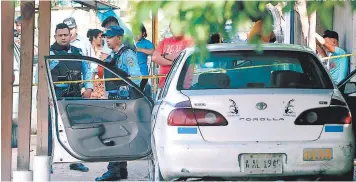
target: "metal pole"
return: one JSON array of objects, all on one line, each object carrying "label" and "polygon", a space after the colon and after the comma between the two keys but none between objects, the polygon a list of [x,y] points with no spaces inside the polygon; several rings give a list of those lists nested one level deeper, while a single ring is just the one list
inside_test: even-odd
[{"label": "metal pole", "polygon": [[[155,47],[156,49],[158,46],[159,35],[158,32],[158,12],[154,14],[153,13],[152,24],[152,40]],[[153,82],[153,87],[155,88],[153,88],[155,95],[157,92],[157,79],[154,79]],[[154,74],[156,74],[156,68],[158,67],[156,63],[153,63],[153,67],[152,72]]]}]

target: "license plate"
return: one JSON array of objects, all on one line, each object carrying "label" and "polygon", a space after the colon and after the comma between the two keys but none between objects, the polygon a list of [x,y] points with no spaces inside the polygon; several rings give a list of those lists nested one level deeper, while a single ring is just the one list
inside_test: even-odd
[{"label": "license plate", "polygon": [[333,152],[332,148],[312,148],[308,149],[304,149],[303,152],[303,160],[306,161],[328,161],[332,159],[333,157]]},{"label": "license plate", "polygon": [[242,166],[241,165],[242,171],[243,173],[252,174],[281,174],[283,171],[283,167],[282,169],[283,163],[283,159],[281,154],[243,154],[241,158],[241,162]]}]

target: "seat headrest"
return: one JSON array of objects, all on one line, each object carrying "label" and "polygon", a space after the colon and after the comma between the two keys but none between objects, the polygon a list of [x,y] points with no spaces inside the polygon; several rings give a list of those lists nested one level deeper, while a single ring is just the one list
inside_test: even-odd
[{"label": "seat headrest", "polygon": [[264,88],[265,86],[265,84],[263,83],[259,83],[255,82],[257,83],[247,83],[246,87],[249,88]]},{"label": "seat headrest", "polygon": [[305,84],[304,82],[306,81],[305,76],[303,73],[299,73],[294,71],[288,70],[281,70],[277,71],[273,71],[271,75],[271,85],[272,87],[283,88],[287,88],[292,86],[289,84],[294,83]]},{"label": "seat headrest", "polygon": [[203,88],[220,89],[225,89],[230,87],[230,80],[227,74],[223,73],[204,73],[200,75],[199,74],[198,83],[199,87]]}]

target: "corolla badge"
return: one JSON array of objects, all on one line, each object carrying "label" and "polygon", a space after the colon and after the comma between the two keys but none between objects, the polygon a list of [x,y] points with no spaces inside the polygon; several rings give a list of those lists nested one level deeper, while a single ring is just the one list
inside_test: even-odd
[{"label": "corolla badge", "polygon": [[256,104],[256,108],[259,110],[263,110],[267,108],[267,104],[263,102],[260,102]]}]

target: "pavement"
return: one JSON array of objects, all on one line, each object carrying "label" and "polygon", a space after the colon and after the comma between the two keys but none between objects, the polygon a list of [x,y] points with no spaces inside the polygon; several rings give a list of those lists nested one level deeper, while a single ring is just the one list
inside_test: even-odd
[{"label": "pavement", "polygon": [[[68,169],[70,168],[68,163],[58,164],[53,164],[53,174],[51,174],[51,181],[94,181],[96,177],[100,176],[106,172],[107,162],[101,162],[97,163],[82,163],[89,168],[89,172],[81,172]],[[128,162],[128,179],[124,181],[148,181],[148,160],[141,160],[137,161]],[[32,134],[31,138],[30,155],[30,170],[32,170],[33,164],[33,158],[36,153],[36,136]],[[17,148],[12,148],[12,169],[13,171],[17,169]]]},{"label": "pavement", "polygon": [[[100,176],[106,172],[107,162],[99,162],[95,163],[82,163],[89,168],[89,172],[81,172],[68,169],[70,168],[68,163],[58,164],[53,164],[53,174],[51,174],[51,181],[94,181],[96,177]],[[128,179],[123,181],[148,181],[148,160],[142,160],[136,161],[128,162]],[[30,170],[32,170],[33,162],[33,158],[36,153],[36,136],[32,134],[31,138],[30,155]],[[17,147],[12,150],[12,169],[13,171],[17,169],[16,164],[17,166]],[[356,171],[354,171],[354,181],[356,181]],[[354,164],[356,167],[356,160]]]}]

